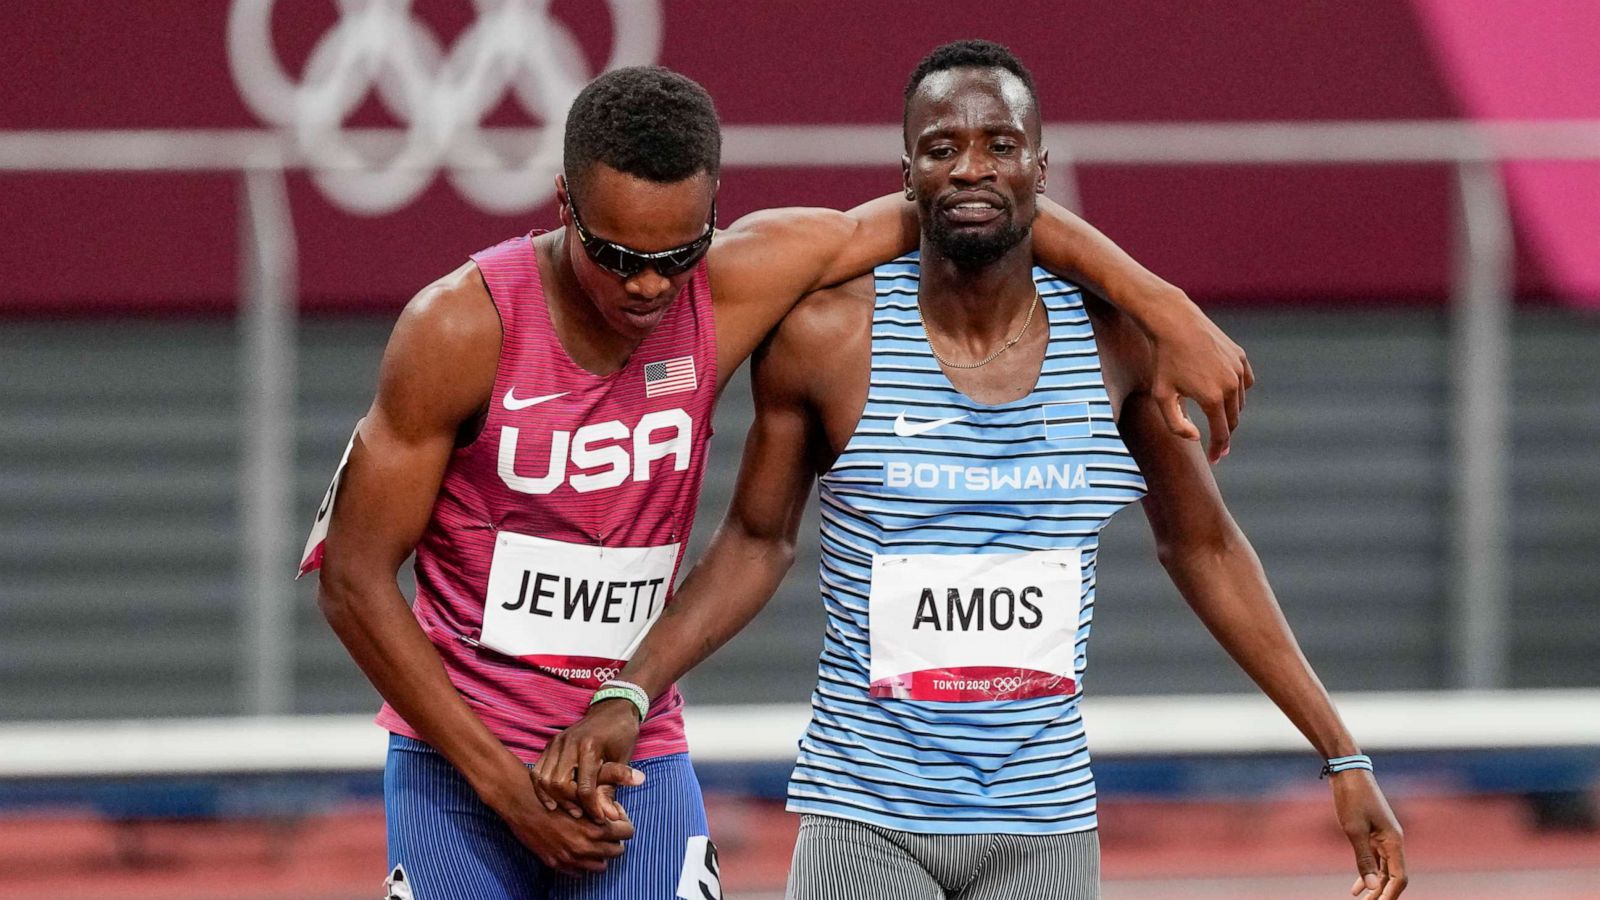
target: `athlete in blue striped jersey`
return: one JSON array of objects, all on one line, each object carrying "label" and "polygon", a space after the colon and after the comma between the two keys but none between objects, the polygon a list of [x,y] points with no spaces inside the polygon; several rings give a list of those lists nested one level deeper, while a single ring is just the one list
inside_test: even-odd
[{"label": "athlete in blue striped jersey", "polygon": [[[623,675],[653,693],[669,684],[742,627],[771,595],[793,559],[793,542],[812,482],[819,481],[823,516],[820,588],[828,617],[811,720],[790,785],[790,808],[804,815],[788,889],[794,899],[1098,897],[1095,791],[1079,708],[1094,603],[1098,533],[1113,512],[1142,497],[1164,566],[1206,626],[1327,759],[1360,753],[1295,643],[1252,549],[1225,509],[1202,452],[1168,432],[1151,394],[1152,357],[1144,336],[1110,306],[1033,267],[1030,229],[1046,168],[1031,77],[1004,47],[966,41],[935,51],[915,72],[907,89],[905,187],[921,215],[921,252],[802,301],[756,356],[753,369],[757,411],[731,511],[707,552]],[[1349,769],[1331,777],[1337,814],[1355,849],[1359,877],[1351,893],[1373,900],[1397,898],[1406,884],[1400,829],[1369,770]],[[581,784],[602,760],[625,759],[637,721],[621,704],[600,704],[561,740],[576,748]]]}]

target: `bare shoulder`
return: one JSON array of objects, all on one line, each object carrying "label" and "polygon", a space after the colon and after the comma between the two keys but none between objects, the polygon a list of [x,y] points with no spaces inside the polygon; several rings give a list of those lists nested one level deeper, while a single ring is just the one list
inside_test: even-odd
[{"label": "bare shoulder", "polygon": [[450,351],[469,351],[486,343],[498,350],[501,333],[500,321],[482,275],[475,263],[469,262],[423,288],[406,305],[397,324],[395,337],[420,342],[438,349]]},{"label": "bare shoulder", "polygon": [[757,352],[758,383],[786,385],[814,397],[831,393],[853,374],[858,361],[864,365],[870,356],[871,325],[874,302],[873,280],[870,275],[859,277],[832,287],[810,293],[792,309]]},{"label": "bare shoulder", "polygon": [[824,207],[777,207],[750,212],[736,220],[723,230],[719,237],[734,237],[753,234],[780,234],[820,227],[843,221],[847,217],[838,210]]},{"label": "bare shoulder", "polygon": [[706,261],[717,325],[720,370],[730,377],[804,294],[822,285],[826,267],[822,262],[835,256],[836,248],[846,242],[844,214],[824,209],[793,208],[760,211],[744,217],[717,234]]},{"label": "bare shoulder", "polygon": [[470,261],[421,290],[403,309],[386,348],[380,376],[378,404],[399,423],[415,419],[424,423],[459,422],[475,414],[485,404],[493,386],[502,335],[500,320],[478,267]]},{"label": "bare shoulder", "polygon": [[815,291],[805,296],[779,324],[762,353],[822,366],[831,360],[836,360],[851,347],[870,339],[874,295],[872,277],[862,276],[833,287]]}]

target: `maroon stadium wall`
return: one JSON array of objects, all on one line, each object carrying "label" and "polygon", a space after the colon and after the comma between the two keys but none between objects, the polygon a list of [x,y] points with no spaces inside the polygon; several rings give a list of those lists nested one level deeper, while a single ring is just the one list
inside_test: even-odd
[{"label": "maroon stadium wall", "polygon": [[[898,123],[904,79],[920,57],[942,41],[979,35],[1009,44],[1035,72],[1046,121],[1059,124],[1116,122],[1450,120],[1469,115],[1451,81],[1461,77],[1440,52],[1429,0],[1357,2],[1175,4],[1161,0],[1130,0],[1115,4],[1034,0],[989,4],[888,2],[720,3],[667,1],[661,4],[658,61],[705,83],[729,126]],[[1204,301],[1439,303],[1448,294],[1454,180],[1448,166],[1096,166],[1075,167],[1084,213],[1141,258]],[[6,280],[0,310],[50,313],[231,311],[237,289],[239,178],[231,173],[10,173],[0,174],[0,235]],[[90,0],[27,1],[0,5],[0,130],[275,130],[248,101],[229,58],[229,3],[107,4]],[[548,202],[510,216],[486,213],[440,173],[411,203],[378,217],[348,212],[302,171],[288,182],[298,241],[300,295],[307,310],[391,309],[480,246],[555,220]],[[846,206],[898,188],[898,160],[890,152],[879,165],[726,169],[720,206],[723,223],[759,207],[795,204]],[[340,5],[328,0],[239,1],[266,11],[261,36],[291,80],[302,79],[313,55],[341,23]],[[568,77],[592,76],[627,29],[601,0],[558,0],[551,13],[586,58]],[[448,54],[475,21],[477,5],[463,0],[416,0],[404,16]],[[1518,292],[1529,297],[1574,293],[1538,252],[1520,252]],[[509,90],[480,121],[487,126],[537,125],[541,119]],[[398,117],[369,89],[345,127],[394,127]]]}]

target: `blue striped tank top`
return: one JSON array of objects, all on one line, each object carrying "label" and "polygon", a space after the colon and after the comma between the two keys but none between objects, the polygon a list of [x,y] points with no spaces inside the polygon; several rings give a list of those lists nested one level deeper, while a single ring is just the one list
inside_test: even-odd
[{"label": "blue striped tank top", "polygon": [[915,253],[876,269],[870,394],[849,444],[820,481],[821,531],[820,592],[828,615],[810,721],[789,786],[789,810],[857,820],[892,829],[942,834],[1053,834],[1096,828],[1096,796],[1078,703],[1095,598],[1095,563],[1099,531],[1115,512],[1144,494],[1145,484],[1116,428],[1092,330],[1079,288],[1037,268],[1033,272],[1050,332],[1044,364],[1034,391],[1019,400],[992,406],[975,402],[954,388],[933,356],[917,313],[919,264]]}]

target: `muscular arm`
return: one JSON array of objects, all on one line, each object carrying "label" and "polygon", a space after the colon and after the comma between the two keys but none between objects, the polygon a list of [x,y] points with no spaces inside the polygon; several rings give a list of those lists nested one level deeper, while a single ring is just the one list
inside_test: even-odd
[{"label": "muscular arm", "polygon": [[461,423],[475,415],[491,391],[500,335],[498,321],[474,270],[457,273],[421,292],[403,312],[384,355],[377,395],[360,428],[330,524],[319,593],[322,611],[359,666],[389,703],[485,795],[506,791],[522,770],[518,761],[487,729],[456,692],[438,656],[415,619],[396,583],[396,572],[415,547],[427,523]]},{"label": "muscular arm", "polygon": [[[708,259],[717,318],[719,391],[765,336],[803,295],[868,273],[875,266],[918,247],[920,231],[915,204],[892,194],[843,212],[816,208],[773,209],[747,215],[719,234]],[[1255,381],[1244,352],[1201,312],[1184,292],[1150,272],[1090,224],[1058,204],[1040,196],[1033,232],[1035,259],[1053,273],[1088,286],[1131,317],[1153,341],[1156,350],[1152,393],[1171,432],[1196,441],[1200,432],[1184,415],[1181,396],[1194,398],[1208,417],[1211,437],[1209,455],[1214,462],[1225,455],[1247,389]]]},{"label": "muscular arm", "polygon": [[[1145,476],[1149,490],[1143,504],[1156,539],[1160,561],[1192,609],[1220,644],[1326,759],[1361,752],[1297,644],[1271,590],[1256,553],[1227,510],[1209,470],[1195,445],[1177,439],[1165,428],[1148,395],[1135,393],[1126,400],[1119,422],[1123,436]],[[1332,776],[1339,819],[1356,852],[1362,887],[1373,900],[1397,897],[1406,885],[1401,830],[1370,772],[1355,770]]]},{"label": "muscular arm", "polygon": [[369,680],[421,737],[450,761],[478,793],[547,864],[565,870],[604,870],[604,859],[621,853],[620,839],[631,835],[631,827],[559,822],[537,803],[526,768],[485,726],[454,688],[435,649],[418,624],[396,582],[396,572],[415,547],[427,523],[461,424],[476,416],[492,390],[500,339],[500,325],[475,266],[466,266],[420,293],[403,312],[384,355],[377,395],[359,430],[330,520],[317,599],[325,617]]},{"label": "muscular arm", "polygon": [[1226,651],[1282,710],[1325,758],[1359,752],[1294,638],[1272,592],[1256,554],[1226,508],[1206,463],[1192,446],[1169,437],[1147,395],[1130,395],[1118,424],[1146,479],[1149,491],[1142,504],[1156,539],[1158,558],[1187,602]]},{"label": "muscular arm", "polygon": [[741,218],[717,236],[708,258],[717,322],[720,389],[795,304],[807,294],[870,272],[873,267],[918,247],[920,233],[915,204],[896,196],[883,196],[844,212],[821,208],[783,208],[759,211]]}]

